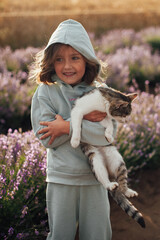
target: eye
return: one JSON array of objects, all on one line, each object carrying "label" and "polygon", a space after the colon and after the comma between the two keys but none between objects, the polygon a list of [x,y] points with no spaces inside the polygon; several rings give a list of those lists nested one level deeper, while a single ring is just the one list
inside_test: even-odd
[{"label": "eye", "polygon": [[59,57],[54,60],[57,62],[62,62],[63,59]]},{"label": "eye", "polygon": [[71,58],[73,59],[71,60],[78,60],[80,58],[76,56],[75,56]]}]

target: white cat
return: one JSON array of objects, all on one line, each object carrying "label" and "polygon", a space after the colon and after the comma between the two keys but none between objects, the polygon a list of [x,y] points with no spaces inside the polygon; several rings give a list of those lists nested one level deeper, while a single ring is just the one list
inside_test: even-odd
[{"label": "white cat", "polygon": [[[72,147],[76,148],[80,144],[81,136],[81,125],[83,116],[95,110],[108,113],[107,114],[106,118],[100,122],[105,128],[105,136],[110,144],[111,145],[98,147],[99,146],[93,146],[85,143],[81,143],[81,147],[85,155],[88,157],[91,168],[95,175],[97,179],[104,187],[110,191],[112,196],[115,200],[122,208],[125,211],[131,216],[143,227],[145,227],[144,219],[141,214],[137,210],[125,197],[131,197],[138,196],[138,193],[127,187],[127,171],[126,166],[122,157],[115,146],[112,145],[113,140],[113,120],[120,122],[125,122],[127,118],[131,113],[131,104],[133,100],[137,97],[137,93],[131,94],[125,94],[108,87],[103,88],[99,87],[87,93],[80,98],[77,99],[73,108],[71,112],[71,118],[73,133],[72,131],[71,143]],[[112,183],[109,178],[113,178],[114,180]]]}]

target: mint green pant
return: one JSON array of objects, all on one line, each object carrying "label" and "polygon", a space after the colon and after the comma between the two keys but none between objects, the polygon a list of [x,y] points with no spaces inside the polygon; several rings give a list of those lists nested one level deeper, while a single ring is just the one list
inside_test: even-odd
[{"label": "mint green pant", "polygon": [[100,185],[82,186],[73,186],[57,184],[51,183],[47,183],[47,191],[46,195],[49,225],[50,231],[48,235],[47,240],[74,240],[77,228],[77,224],[79,224],[79,240],[111,240],[112,233],[111,229],[110,220],[110,208],[107,191]]}]

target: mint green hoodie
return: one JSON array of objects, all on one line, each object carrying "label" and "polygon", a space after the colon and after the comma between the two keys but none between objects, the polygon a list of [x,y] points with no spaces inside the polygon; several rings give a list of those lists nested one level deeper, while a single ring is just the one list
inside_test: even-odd
[{"label": "mint green hoodie", "polygon": [[[47,149],[47,182],[52,182],[61,184],[78,185],[86,185],[99,184],[92,173],[86,157],[79,147],[75,149],[71,147],[70,142],[72,131],[71,121],[70,123],[70,134],[57,137],[51,145],[48,145],[49,138],[40,141]],[[82,82],[74,86],[69,85],[60,80],[55,74],[52,78],[56,84],[49,85],[41,84],[37,89],[32,99],[31,114],[31,119],[34,133],[39,139],[40,137],[38,131],[44,127],[39,124],[40,121],[52,121],[55,119],[55,115],[58,114],[62,116],[65,121],[70,121],[70,115],[73,104],[76,98],[80,97],[85,92],[87,92],[93,88],[84,82]],[[52,35],[46,48],[55,43],[61,43],[68,44],[78,51],[88,59],[96,63],[100,66],[87,33],[81,24],[73,20],[68,20],[61,23]],[[104,128],[98,123],[82,120],[82,132],[81,141],[94,145],[100,146],[109,145],[104,136]]]}]

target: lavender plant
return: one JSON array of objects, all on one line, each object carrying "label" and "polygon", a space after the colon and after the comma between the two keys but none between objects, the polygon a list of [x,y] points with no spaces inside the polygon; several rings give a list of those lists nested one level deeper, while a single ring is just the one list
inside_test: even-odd
[{"label": "lavender plant", "polygon": [[108,73],[107,84],[110,86],[123,90],[127,91],[130,84],[131,86],[132,84],[132,80],[135,79],[138,85],[141,90],[145,90],[145,81],[148,80],[149,82],[150,88],[154,89],[155,85],[160,83],[160,55],[157,53],[152,54],[151,47],[145,45],[137,46],[135,45],[130,48],[122,48],[117,50],[115,54],[106,55],[105,59],[104,55],[99,52],[98,55],[100,57],[104,60],[108,63]]},{"label": "lavender plant", "polygon": [[130,172],[138,169],[144,167],[153,168],[160,167],[160,161],[159,163],[160,155],[159,151],[160,147],[160,95],[155,96],[145,92],[140,93],[138,98],[133,104],[133,110],[132,115],[130,121],[126,124],[120,126],[117,136],[116,143],[118,147],[126,162],[126,164]]},{"label": "lavender plant", "polygon": [[119,89],[124,90],[128,89],[128,84],[132,85],[132,79],[136,79],[140,89],[144,91],[145,89],[145,81],[148,80],[151,89],[153,90],[156,85],[160,83],[160,74],[159,61],[160,57],[159,52],[154,50],[160,50],[160,27],[150,27],[152,28],[147,28],[140,31],[136,32],[132,29],[128,29],[114,30],[110,31],[98,38],[92,35],[92,41],[94,45],[97,50],[97,54],[103,61],[107,61],[109,64],[108,78],[107,82],[114,87],[119,87]]},{"label": "lavender plant", "polygon": [[137,33],[137,37],[141,38],[142,40],[142,42],[146,42],[146,43],[150,44],[154,52],[155,51],[157,50],[160,51],[160,27],[148,27],[150,28],[143,29]]},{"label": "lavender plant", "polygon": [[46,235],[45,190],[45,182],[46,160],[46,151],[35,137],[32,131],[23,133],[19,133],[16,129],[13,133],[10,128],[7,135],[0,135],[0,180],[1,178],[0,187],[0,239],[37,239],[37,235]]},{"label": "lavender plant", "polygon": [[36,86],[28,81],[28,66],[31,62],[35,53],[40,49],[37,49],[29,47],[26,49],[20,49],[13,52],[9,46],[4,49],[0,49],[0,93],[1,91],[0,100],[0,133],[6,133],[8,128],[12,128],[14,129],[22,127],[24,131],[31,128],[30,123],[30,110],[31,98]]},{"label": "lavender plant", "polygon": [[106,54],[114,54],[118,48],[124,48],[128,47],[129,48],[133,46],[131,45],[139,45],[144,43],[142,40],[141,36],[136,34],[136,32],[132,29],[119,29],[121,30],[116,29],[118,30],[113,30],[109,31],[105,34],[98,38],[92,38],[93,43],[96,48]]},{"label": "lavender plant", "polygon": [[96,49],[103,51],[103,53],[108,54],[114,54],[118,48],[126,48],[126,47],[130,48],[134,45],[138,45],[136,46],[148,44],[155,50],[160,49],[160,27],[150,27],[148,28],[142,29],[141,31],[137,32],[133,29],[118,29],[109,31],[106,33],[97,38],[95,35],[90,33],[91,39]]},{"label": "lavender plant", "polygon": [[29,47],[25,49],[18,49],[14,51],[13,52],[9,46],[5,48],[0,48],[0,72],[3,73],[7,71],[9,71],[13,73],[11,74],[15,74],[19,72],[19,71],[28,73],[28,65],[33,61],[34,55],[41,49],[37,48]]},{"label": "lavender plant", "polygon": [[7,72],[5,73],[0,73],[0,93],[1,91],[0,98],[0,132],[6,133],[7,128],[19,128],[23,125],[23,130],[27,129],[30,126],[28,122],[30,116],[30,112],[31,98],[35,89],[35,85],[34,84],[32,85],[28,83],[22,84],[20,82],[12,73]]}]

